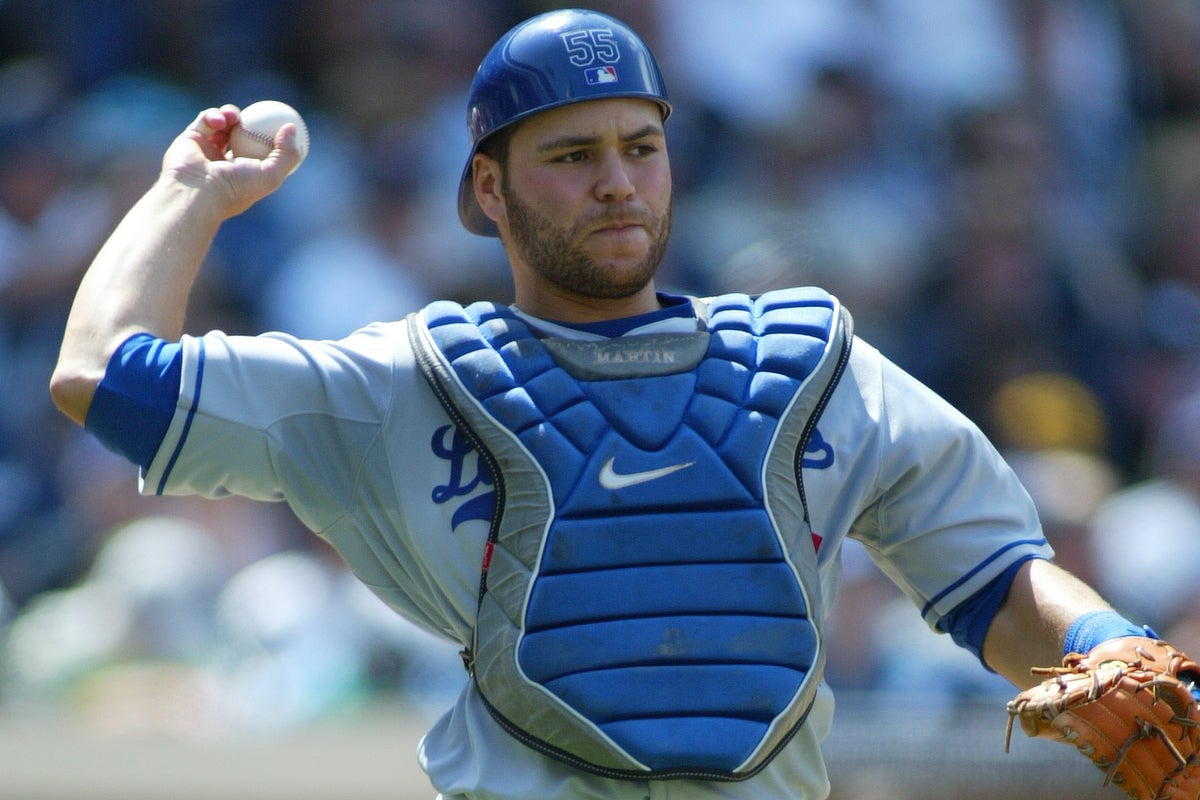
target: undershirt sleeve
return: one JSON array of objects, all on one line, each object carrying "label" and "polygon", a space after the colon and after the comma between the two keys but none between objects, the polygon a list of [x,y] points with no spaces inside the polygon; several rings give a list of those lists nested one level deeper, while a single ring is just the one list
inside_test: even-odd
[{"label": "undershirt sleeve", "polygon": [[1027,561],[1041,556],[1028,555],[1012,564],[984,587],[954,609],[938,622],[937,628],[948,633],[957,644],[971,652],[987,667],[982,654],[983,643],[994,617],[1003,603],[1019,568]]},{"label": "undershirt sleeve", "polygon": [[125,340],[111,356],[104,375],[94,394],[85,422],[85,428],[107,448],[145,469],[149,466],[165,435],[176,409],[182,371],[182,348],[178,342],[169,342],[146,333],[137,333]]}]

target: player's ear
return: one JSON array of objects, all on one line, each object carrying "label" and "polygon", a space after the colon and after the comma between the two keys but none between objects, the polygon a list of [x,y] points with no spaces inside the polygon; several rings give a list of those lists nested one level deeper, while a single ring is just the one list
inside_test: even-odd
[{"label": "player's ear", "polygon": [[476,153],[472,162],[472,174],[473,186],[477,202],[485,214],[499,226],[506,213],[502,189],[502,167],[499,161],[483,153]]}]

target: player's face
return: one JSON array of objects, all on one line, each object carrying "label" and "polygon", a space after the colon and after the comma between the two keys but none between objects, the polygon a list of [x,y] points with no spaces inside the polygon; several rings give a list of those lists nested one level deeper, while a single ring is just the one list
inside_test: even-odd
[{"label": "player's face", "polygon": [[627,298],[648,288],[666,247],[671,222],[671,178],[660,108],[650,101],[619,99],[587,102],[539,114],[521,125],[512,136],[506,168],[502,175],[503,218],[498,221],[520,284],[521,280],[538,282],[562,293],[596,299]]}]

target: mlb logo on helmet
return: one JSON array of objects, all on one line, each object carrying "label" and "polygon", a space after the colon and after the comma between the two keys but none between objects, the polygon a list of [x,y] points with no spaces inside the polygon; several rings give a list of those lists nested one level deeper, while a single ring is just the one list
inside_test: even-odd
[{"label": "mlb logo on helmet", "polygon": [[617,73],[614,66],[604,66],[600,67],[590,68],[585,70],[585,78],[588,85],[595,85],[617,83],[618,79]]}]

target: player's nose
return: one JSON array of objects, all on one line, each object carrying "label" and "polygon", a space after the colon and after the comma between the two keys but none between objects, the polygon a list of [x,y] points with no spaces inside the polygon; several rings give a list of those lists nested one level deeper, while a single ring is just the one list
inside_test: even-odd
[{"label": "player's nose", "polygon": [[605,202],[620,201],[631,199],[636,193],[636,187],[629,166],[619,152],[612,151],[604,153],[599,162],[596,190],[597,197]]}]

